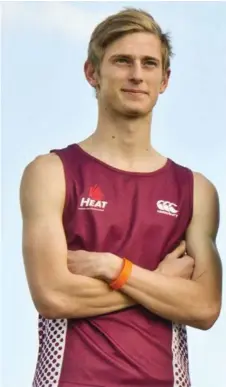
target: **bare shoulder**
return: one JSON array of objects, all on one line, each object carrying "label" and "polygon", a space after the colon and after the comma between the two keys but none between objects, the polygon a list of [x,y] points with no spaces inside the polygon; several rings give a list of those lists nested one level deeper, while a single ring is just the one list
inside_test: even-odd
[{"label": "bare shoulder", "polygon": [[194,204],[193,217],[194,219],[199,218],[203,221],[201,222],[206,225],[210,232],[216,235],[219,225],[219,198],[218,194],[217,189],[213,183],[207,178],[202,174],[197,172],[193,172],[194,180]]},{"label": "bare shoulder", "polygon": [[28,164],[24,170],[21,181],[20,190],[20,199],[22,212],[27,209],[31,208],[34,203],[39,203],[39,205],[46,203],[50,207],[56,203],[64,202],[65,192],[65,183],[63,167],[62,163],[59,157],[55,154],[45,154],[37,157],[32,161]]},{"label": "bare shoulder", "polygon": [[218,194],[216,186],[207,178],[202,174],[198,172],[193,172],[194,180],[194,195],[196,199],[204,199],[208,201],[218,200]]},{"label": "bare shoulder", "polygon": [[24,174],[32,176],[34,173],[38,175],[47,173],[47,174],[59,171],[59,173],[62,168],[62,164],[59,157],[54,153],[49,153],[51,154],[46,154],[38,156],[33,160],[25,167]]}]

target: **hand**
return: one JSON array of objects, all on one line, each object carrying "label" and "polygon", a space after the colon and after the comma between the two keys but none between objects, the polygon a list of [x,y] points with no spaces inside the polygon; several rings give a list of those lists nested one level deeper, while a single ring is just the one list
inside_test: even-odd
[{"label": "hand", "polygon": [[106,280],[111,280],[117,277],[121,270],[122,264],[122,259],[115,255],[110,253],[106,253],[90,252],[82,250],[73,251],[69,250],[68,255],[67,263],[69,271],[74,274],[81,275],[93,278],[98,278]]},{"label": "hand", "polygon": [[186,279],[191,279],[194,270],[195,262],[194,258],[191,257],[186,254],[186,245],[185,241],[182,241],[176,249],[165,257],[158,266],[156,270],[156,272],[158,272],[164,275],[174,277],[180,277]]},{"label": "hand", "polygon": [[67,263],[69,271],[75,274],[81,275],[94,278],[99,277],[101,273],[102,262],[104,258],[104,253],[89,252],[84,250],[80,250],[74,251],[69,250],[68,252],[68,256]]}]

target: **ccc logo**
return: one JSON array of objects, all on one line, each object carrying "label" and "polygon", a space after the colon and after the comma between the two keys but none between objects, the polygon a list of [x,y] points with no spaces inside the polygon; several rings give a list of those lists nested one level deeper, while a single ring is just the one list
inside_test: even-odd
[{"label": "ccc logo", "polygon": [[179,212],[178,211],[176,208],[178,206],[174,203],[168,201],[160,200],[157,203],[157,205],[158,209],[167,213],[175,214]]}]

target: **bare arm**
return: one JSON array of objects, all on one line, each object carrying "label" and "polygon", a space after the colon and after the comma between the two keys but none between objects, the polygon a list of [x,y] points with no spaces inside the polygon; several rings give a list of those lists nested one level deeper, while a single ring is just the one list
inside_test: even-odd
[{"label": "bare arm", "polygon": [[[126,285],[123,286],[122,291],[156,314],[170,320],[202,329],[208,329],[214,324],[220,312],[221,304],[222,271],[220,258],[215,243],[218,228],[219,218],[219,209],[217,192],[212,184],[200,174],[195,174],[194,195],[194,206],[193,217],[188,229],[186,237],[188,254],[195,258],[195,267],[192,280],[179,278],[168,277],[161,274],[161,271],[152,272],[134,265],[131,276]],[[111,270],[107,276],[109,281],[114,277],[114,270]],[[119,263],[116,257],[116,261],[115,271]]]},{"label": "bare arm", "polygon": [[47,318],[73,318],[99,315],[127,308],[135,303],[129,296],[116,291],[112,292],[107,284],[100,280],[72,274],[67,267],[67,246],[62,222],[62,218],[65,196],[65,183],[62,165],[57,155],[52,155],[41,156],[27,166],[22,178],[20,194],[23,223],[23,253],[26,273],[31,294],[35,305],[39,313]]}]

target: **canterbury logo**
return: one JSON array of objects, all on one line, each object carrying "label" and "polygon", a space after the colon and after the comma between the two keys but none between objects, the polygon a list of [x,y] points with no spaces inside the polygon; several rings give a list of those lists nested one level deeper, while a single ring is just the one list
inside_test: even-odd
[{"label": "canterbury logo", "polygon": [[160,213],[176,217],[178,217],[178,212],[180,212],[176,209],[177,205],[174,203],[168,201],[160,200],[157,203],[157,212]]}]

